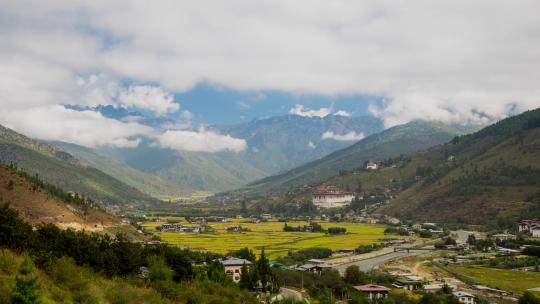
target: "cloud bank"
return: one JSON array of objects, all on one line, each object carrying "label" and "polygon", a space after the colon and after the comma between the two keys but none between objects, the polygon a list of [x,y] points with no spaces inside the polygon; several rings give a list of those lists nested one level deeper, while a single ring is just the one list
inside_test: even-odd
[{"label": "cloud bank", "polygon": [[213,152],[226,151],[239,152],[244,150],[247,145],[245,140],[234,138],[228,135],[222,135],[212,131],[201,128],[198,132],[190,131],[169,130],[160,135],[156,136],[158,144],[162,147],[178,150],[197,152]]},{"label": "cloud bank", "polygon": [[306,117],[325,117],[329,115],[334,115],[345,116],[349,117],[350,115],[351,114],[347,112],[342,110],[335,112],[333,112],[332,107],[322,107],[316,110],[309,109],[304,106],[300,104],[295,104],[295,106],[294,107],[290,109],[289,114],[291,114]]},{"label": "cloud bank", "polygon": [[[240,90],[274,90],[304,94],[317,94],[329,96],[358,94],[386,97],[383,105],[371,107],[372,113],[383,119],[388,126],[419,118],[458,122],[482,122],[540,106],[540,25],[538,17],[540,2],[533,0],[499,1],[480,0],[412,1],[310,1],[264,0],[255,2],[236,0],[217,3],[211,0],[142,2],[129,0],[111,1],[0,1],[0,110],[4,118],[10,109],[42,109],[61,104],[106,102],[116,86],[131,82],[159,87],[165,92],[182,92],[202,82]],[[124,92],[138,97],[120,99],[127,106],[143,106],[159,113],[167,113],[176,109],[170,98],[155,89],[130,89]],[[82,88],[79,80],[94,74],[105,75],[111,81],[94,88]],[[306,115],[324,115],[319,109],[312,113]],[[37,117],[43,126],[47,123],[44,117]]]}]

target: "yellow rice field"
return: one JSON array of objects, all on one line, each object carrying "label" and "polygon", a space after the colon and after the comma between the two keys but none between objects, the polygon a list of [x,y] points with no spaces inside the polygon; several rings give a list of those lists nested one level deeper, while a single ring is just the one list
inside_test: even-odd
[{"label": "yellow rice field", "polygon": [[[343,249],[352,249],[364,244],[376,243],[383,238],[385,226],[360,223],[335,223],[321,222],[322,228],[335,227],[343,227],[347,229],[347,233],[342,235],[330,235],[323,233],[299,232],[282,232],[284,222],[273,221],[258,223],[251,223],[241,219],[234,219],[224,223],[207,223],[214,229],[216,233],[190,233],[156,232],[154,228],[164,223],[150,222],[143,223],[143,227],[161,237],[163,241],[171,244],[196,250],[204,250],[219,253],[224,253],[244,247],[252,248],[255,252],[265,247],[265,251],[271,258],[286,255],[290,250],[295,251],[306,248],[315,247],[326,247],[334,250]],[[239,233],[226,232],[228,226],[240,225],[252,231]],[[288,222],[289,226],[300,226],[308,224],[307,222]],[[181,217],[180,222],[189,225],[185,220]]]}]

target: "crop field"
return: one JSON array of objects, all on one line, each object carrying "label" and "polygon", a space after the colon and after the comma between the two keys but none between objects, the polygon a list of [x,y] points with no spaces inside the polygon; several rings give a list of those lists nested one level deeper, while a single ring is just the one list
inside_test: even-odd
[{"label": "crop field", "polygon": [[[295,251],[312,247],[326,247],[334,250],[341,249],[353,249],[360,245],[376,243],[384,237],[385,226],[359,223],[334,223],[320,222],[324,229],[331,227],[345,227],[348,233],[340,235],[330,235],[323,233],[301,232],[282,232],[284,222],[273,221],[258,223],[253,223],[240,219],[235,219],[224,223],[207,223],[216,231],[212,233],[186,233],[164,232],[154,232],[165,242],[182,247],[186,247],[196,250],[204,250],[219,253],[224,253],[246,247],[250,248],[257,252],[264,247],[268,256],[273,258],[285,255],[291,250]],[[239,225],[248,228],[250,232],[227,232],[227,227]],[[146,230],[153,231],[162,223],[148,222],[143,224]],[[288,222],[288,226],[303,226],[309,222]],[[190,226],[186,221],[182,218],[180,222]]]},{"label": "crop field", "polygon": [[509,270],[474,266],[452,266],[448,268],[472,280],[472,281],[495,288],[513,292],[515,294],[520,294],[528,289],[540,287],[540,273],[528,272],[521,272]]}]

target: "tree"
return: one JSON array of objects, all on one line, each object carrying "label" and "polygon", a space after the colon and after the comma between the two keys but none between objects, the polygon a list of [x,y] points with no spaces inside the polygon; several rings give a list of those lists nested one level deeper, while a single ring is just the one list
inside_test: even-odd
[{"label": "tree", "polygon": [[168,266],[164,258],[160,256],[153,255],[148,257],[147,260],[148,264],[149,276],[150,281],[154,282],[161,281],[170,281],[174,275],[174,271]]},{"label": "tree", "polygon": [[345,271],[345,275],[344,278],[347,283],[352,284],[363,284],[367,282],[367,278],[366,274],[361,271],[357,265],[352,265],[348,267],[347,267]]},{"label": "tree", "polygon": [[262,285],[264,291],[266,291],[268,283],[270,282],[272,274],[269,264],[268,260],[265,255],[264,248],[263,248],[259,259],[257,262],[257,269],[258,275]]},{"label": "tree", "polygon": [[540,304],[540,298],[536,297],[534,294],[529,291],[525,291],[523,295],[519,298],[518,304]]},{"label": "tree", "polygon": [[256,260],[256,256],[254,252],[250,249],[246,247],[245,247],[235,251],[231,252],[231,255],[236,257],[239,258],[248,260],[252,262],[255,262]]},{"label": "tree", "polygon": [[247,214],[247,204],[245,199],[241,201],[241,212],[243,215]]},{"label": "tree", "polygon": [[20,267],[16,279],[16,284],[12,294],[11,302],[14,304],[36,304],[41,303],[41,288],[38,279],[35,275],[35,268],[33,264],[29,259],[25,258]]},{"label": "tree", "polygon": [[241,274],[241,278],[239,284],[240,288],[245,289],[252,290],[254,289],[256,285],[258,280],[257,271],[251,270],[245,263],[243,266],[242,264]]}]

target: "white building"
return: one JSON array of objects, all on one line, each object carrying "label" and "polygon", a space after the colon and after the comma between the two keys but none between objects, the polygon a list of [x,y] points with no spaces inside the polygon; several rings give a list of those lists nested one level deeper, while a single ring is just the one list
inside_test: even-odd
[{"label": "white building", "polygon": [[322,208],[331,208],[347,206],[353,201],[354,197],[353,193],[329,188],[329,189],[313,193],[313,197],[312,200],[315,205]]},{"label": "white building", "polygon": [[253,264],[248,260],[236,258],[226,258],[219,261],[223,264],[226,275],[228,275],[235,283],[239,283],[242,275],[242,268],[245,264],[248,268]]},{"label": "white building", "polygon": [[366,169],[370,170],[374,170],[378,169],[378,167],[377,163],[370,161],[366,163]]},{"label": "white building", "polygon": [[530,228],[531,233],[533,237],[537,237],[540,238],[540,225],[536,226],[534,226]]},{"label": "white building", "polygon": [[455,298],[457,298],[460,303],[469,304],[474,304],[475,302],[475,298],[472,294],[460,291],[456,291],[452,293]]}]

